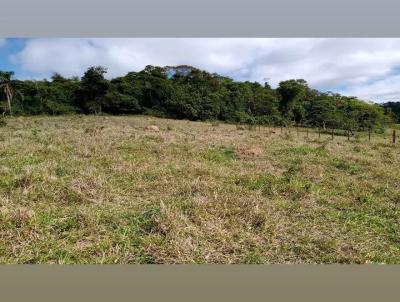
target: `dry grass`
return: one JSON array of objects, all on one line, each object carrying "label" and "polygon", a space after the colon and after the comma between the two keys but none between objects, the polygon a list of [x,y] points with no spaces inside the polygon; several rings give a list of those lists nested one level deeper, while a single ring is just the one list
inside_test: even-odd
[{"label": "dry grass", "polygon": [[[302,133],[297,137],[295,129],[281,133],[280,129],[251,130],[224,124],[178,121],[145,117],[113,117],[68,116],[64,117],[36,117],[7,119],[7,124],[0,128],[0,263],[365,263],[369,262],[400,263],[400,144],[394,145],[389,142],[390,134],[375,136],[370,144],[364,134],[348,142],[346,137],[336,137],[332,142],[329,136],[310,132],[308,138]],[[146,128],[150,125],[158,126],[159,132]]]}]

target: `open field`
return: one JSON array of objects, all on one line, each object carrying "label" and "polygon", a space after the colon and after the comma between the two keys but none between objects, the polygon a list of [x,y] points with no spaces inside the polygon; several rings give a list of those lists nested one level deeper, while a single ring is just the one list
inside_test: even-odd
[{"label": "open field", "polygon": [[[374,135],[370,143],[365,133],[348,141],[346,136],[336,136],[333,142],[326,133],[319,138],[314,131],[306,139],[304,130],[297,136],[295,129],[281,133],[281,129],[239,130],[233,125],[169,120],[145,117],[63,116],[59,117],[19,117],[7,120],[7,125],[0,128],[0,263],[369,263],[400,263],[400,143],[391,144],[389,129],[386,135]],[[161,131],[146,130],[147,125],[157,125]]]}]

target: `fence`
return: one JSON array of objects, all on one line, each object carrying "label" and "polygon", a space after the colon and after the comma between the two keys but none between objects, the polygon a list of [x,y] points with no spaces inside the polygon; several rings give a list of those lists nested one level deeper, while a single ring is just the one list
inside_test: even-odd
[{"label": "fence", "polygon": [[[342,135],[338,135],[337,133],[337,129],[330,129],[330,134],[326,129],[324,132],[325,134],[329,134],[331,138],[331,140],[334,140],[335,136],[346,136],[348,141],[350,141],[352,136],[355,135],[349,130],[345,130],[343,134]],[[305,138],[309,138],[310,134],[309,136],[310,129],[317,133],[318,137],[318,139],[320,139],[322,134],[321,128],[313,129],[315,128],[305,128],[304,133],[305,131]],[[398,137],[397,131],[398,130],[395,129],[391,130],[391,132],[390,139],[393,144],[396,144]],[[370,142],[372,137],[372,133],[371,129],[368,129],[368,141]],[[299,127],[296,127],[297,138],[298,137],[300,136],[300,131]],[[284,127],[281,127],[281,134],[285,133],[284,132]],[[384,135],[384,139],[386,139],[386,135]]]},{"label": "fence", "polygon": [[[294,128],[297,136],[300,137],[301,133],[304,133],[305,138],[311,138],[311,132],[315,132],[320,140],[323,134],[329,135],[331,140],[334,140],[336,136],[346,137],[349,142],[354,134],[351,130],[344,130],[336,129],[332,128],[328,129],[305,127],[302,128],[298,126],[288,127],[280,126],[277,131],[274,127],[272,131],[274,133],[278,133],[278,130],[282,136],[286,132],[292,133]],[[396,129],[392,129],[389,136],[390,143],[396,144],[398,140],[398,132]],[[359,131],[358,133],[366,134],[367,139],[370,143],[373,138],[374,134],[370,128],[366,131]],[[248,130],[254,130],[263,131],[263,129],[271,129],[271,127],[267,127],[258,125],[255,127],[248,125]],[[384,141],[388,139],[386,132],[385,134],[376,134],[376,136],[383,137]],[[237,129],[245,129],[240,126],[239,128],[237,124]]]}]

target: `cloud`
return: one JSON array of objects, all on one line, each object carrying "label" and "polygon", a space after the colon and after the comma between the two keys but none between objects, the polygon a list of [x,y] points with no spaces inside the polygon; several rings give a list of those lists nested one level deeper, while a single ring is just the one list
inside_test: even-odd
[{"label": "cloud", "polygon": [[242,80],[247,80],[263,82],[267,80],[275,87],[280,81],[292,78],[302,78],[308,81],[311,87],[347,93],[375,101],[383,101],[400,98],[400,92],[395,85],[399,79],[396,73],[400,64],[400,39],[361,39],[356,38],[324,39],[280,38],[276,39],[264,38],[135,38],[117,39],[113,38],[97,39],[56,39],[33,39],[27,40],[25,47],[13,57],[14,62],[20,65],[21,69],[32,74],[47,76],[54,72],[58,72],[67,76],[81,75],[88,66],[101,65],[108,67],[108,77],[123,75],[128,72],[141,70],[148,64],[161,66],[170,65],[187,64]]},{"label": "cloud", "polygon": [[212,71],[229,73],[246,65],[250,60],[249,56],[258,44],[256,40],[250,39],[246,41],[242,39],[175,39],[165,38],[159,39],[149,38],[147,39],[40,39],[28,40],[24,49],[14,57],[14,61],[20,63],[23,69],[31,72],[40,73],[58,72],[68,75],[74,75],[81,74],[88,66],[101,64],[108,67],[110,76],[120,75],[133,70],[141,70],[147,65],[168,65],[187,64]]},{"label": "cloud", "polygon": [[369,84],[363,84],[347,88],[342,92],[347,95],[356,96],[362,99],[369,100],[384,100],[385,102],[390,101],[400,101],[400,75],[394,75],[374,82]]}]

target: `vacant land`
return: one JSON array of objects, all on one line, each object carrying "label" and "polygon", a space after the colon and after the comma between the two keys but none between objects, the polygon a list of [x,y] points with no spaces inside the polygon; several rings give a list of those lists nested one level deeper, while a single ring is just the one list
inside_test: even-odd
[{"label": "vacant land", "polygon": [[138,117],[65,116],[61,117],[19,117],[7,120],[7,125],[0,127],[0,263],[369,263],[400,263],[400,144],[391,144],[389,131],[386,135],[374,134],[370,143],[365,134],[350,138],[338,136],[332,141],[329,134],[309,133],[308,139],[304,129],[300,132],[268,128],[249,130],[230,125]]}]

